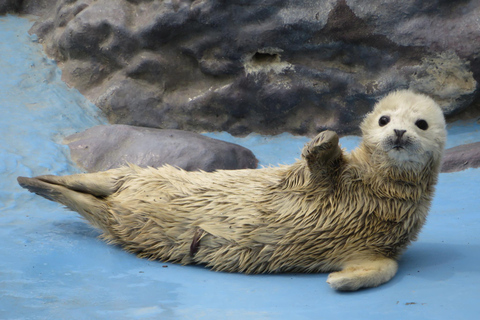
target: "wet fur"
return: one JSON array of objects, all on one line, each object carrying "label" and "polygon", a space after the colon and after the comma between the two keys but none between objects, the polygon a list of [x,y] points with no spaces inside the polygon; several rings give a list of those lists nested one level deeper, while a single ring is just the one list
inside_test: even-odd
[{"label": "wet fur", "polygon": [[[217,271],[256,273],[291,272],[332,272],[327,280],[334,289],[347,290],[376,286],[391,279],[397,271],[396,259],[417,236],[425,221],[433,194],[445,140],[445,123],[440,109],[430,98],[407,91],[400,91],[391,94],[379,102],[362,124],[363,141],[360,147],[348,155],[339,148],[337,135],[331,131],[322,132],[304,147],[301,159],[292,165],[252,170],[219,171],[211,173],[201,172],[188,172],[169,166],[156,169],[131,166],[99,173],[64,176],[19,177],[20,185],[50,200],[57,201],[78,212],[95,226],[103,230],[103,237],[110,243],[117,244],[141,257],[185,264],[203,264]],[[406,130],[402,148],[392,149],[393,128]],[[427,117],[432,131],[418,131],[412,123],[419,117]],[[392,118],[390,128],[378,127],[378,117],[386,113]]]}]

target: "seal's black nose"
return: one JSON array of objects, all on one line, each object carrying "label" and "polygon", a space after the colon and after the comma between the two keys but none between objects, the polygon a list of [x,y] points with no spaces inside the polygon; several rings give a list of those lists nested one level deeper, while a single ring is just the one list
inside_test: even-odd
[{"label": "seal's black nose", "polygon": [[402,130],[394,129],[394,131],[397,137],[400,138],[403,136],[406,131],[407,130]]}]

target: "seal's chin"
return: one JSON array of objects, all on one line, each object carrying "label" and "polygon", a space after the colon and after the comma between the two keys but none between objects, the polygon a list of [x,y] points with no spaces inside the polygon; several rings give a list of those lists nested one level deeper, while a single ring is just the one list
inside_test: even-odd
[{"label": "seal's chin", "polygon": [[407,161],[411,158],[410,153],[406,150],[404,146],[394,145],[396,146],[393,146],[386,152],[388,156],[392,159],[400,162]]},{"label": "seal's chin", "polygon": [[404,165],[408,166],[414,164],[418,165],[424,163],[424,157],[416,150],[412,146],[398,145],[392,145],[389,149],[385,151],[389,159],[391,159],[395,164],[400,166]]}]

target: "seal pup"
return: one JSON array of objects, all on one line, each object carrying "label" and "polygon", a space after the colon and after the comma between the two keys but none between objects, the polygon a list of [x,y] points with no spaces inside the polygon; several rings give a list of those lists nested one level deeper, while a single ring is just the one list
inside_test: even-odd
[{"label": "seal pup", "polygon": [[160,168],[141,168],[133,165],[103,172],[65,176],[41,176],[33,178],[18,177],[21,186],[50,200],[56,201],[79,213],[94,226],[102,230],[104,239],[142,257],[185,264],[202,264],[219,271],[254,273],[295,272],[332,272],[326,280],[332,288],[340,290],[356,290],[360,288],[377,286],[390,280],[397,271],[397,258],[416,237],[425,221],[434,192],[446,137],[444,116],[438,105],[429,97],[408,91],[396,91],[379,101],[361,124],[363,138],[360,146],[349,154],[340,149],[337,133],[330,131],[321,132],[303,148],[300,160],[291,165],[259,169],[227,170],[212,172],[188,172],[167,165]]}]

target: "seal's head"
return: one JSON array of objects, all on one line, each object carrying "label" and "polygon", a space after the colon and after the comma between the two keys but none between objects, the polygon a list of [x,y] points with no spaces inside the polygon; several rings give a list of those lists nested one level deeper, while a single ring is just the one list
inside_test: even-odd
[{"label": "seal's head", "polygon": [[380,162],[387,162],[397,167],[423,167],[431,161],[438,165],[441,159],[446,139],[445,120],[441,109],[434,100],[424,95],[405,90],[391,93],[379,101],[375,106],[373,111],[367,115],[361,126],[363,134],[363,143]]}]

